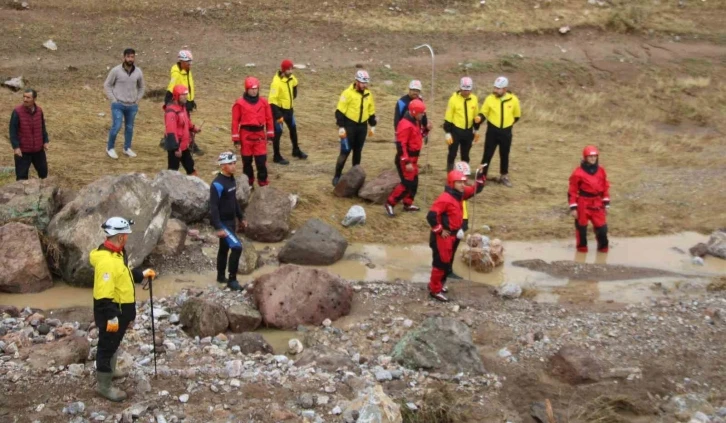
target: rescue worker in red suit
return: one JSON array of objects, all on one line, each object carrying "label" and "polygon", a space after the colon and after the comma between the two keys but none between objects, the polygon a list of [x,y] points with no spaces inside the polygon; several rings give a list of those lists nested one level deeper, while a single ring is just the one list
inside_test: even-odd
[{"label": "rescue worker in red suit", "polygon": [[404,206],[403,210],[409,212],[420,211],[419,207],[413,204],[418,186],[418,160],[423,144],[423,138],[428,131],[422,124],[426,109],[424,103],[419,99],[414,99],[409,103],[408,108],[403,117],[399,122],[396,129],[396,143],[397,153],[395,159],[395,164],[401,181],[393,190],[384,206],[388,216],[393,217],[395,205],[402,201]]},{"label": "rescue worker in red suit", "polygon": [[568,200],[571,213],[575,220],[577,247],[577,252],[587,252],[587,227],[590,220],[593,224],[599,252],[608,253],[608,244],[606,215],[610,205],[609,186],[605,169],[598,164],[599,152],[595,146],[587,146],[583,151],[583,159],[581,165],[574,170],[569,180]]},{"label": "rescue worker in red suit", "polygon": [[463,209],[462,202],[481,192],[485,183],[485,177],[480,167],[476,174],[476,186],[466,186],[467,178],[462,172],[454,170],[448,173],[446,189],[434,202],[427,216],[427,220],[432,229],[430,236],[430,245],[433,255],[432,271],[429,284],[430,296],[439,301],[447,302],[448,298],[444,294],[449,291],[444,285],[454,257],[454,244],[457,239],[461,240],[464,236],[463,225]]},{"label": "rescue worker in red suit", "polygon": [[241,152],[243,164],[243,172],[248,178],[249,183],[252,188],[255,180],[254,176],[253,159],[257,170],[257,177],[259,186],[268,186],[268,176],[266,163],[267,159],[267,143],[274,139],[274,129],[271,109],[267,100],[259,95],[259,80],[254,77],[246,77],[245,82],[245,94],[232,106],[232,140],[236,148],[241,148]]},{"label": "rescue worker in red suit", "polygon": [[177,85],[173,88],[172,95],[172,102],[163,106],[165,113],[165,140],[164,144],[168,155],[168,169],[178,171],[181,163],[188,175],[196,175],[195,164],[190,150],[191,140],[191,134],[201,132],[201,129],[194,126],[191,121],[186,106],[188,90],[184,85]]}]

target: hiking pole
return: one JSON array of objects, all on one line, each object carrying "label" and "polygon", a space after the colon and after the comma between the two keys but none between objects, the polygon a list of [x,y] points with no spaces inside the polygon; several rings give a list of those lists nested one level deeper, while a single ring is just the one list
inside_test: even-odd
[{"label": "hiking pole", "polygon": [[[476,225],[475,227],[476,205],[476,192],[472,198],[472,206],[471,225],[470,229],[475,232]],[[469,279],[471,282],[472,255],[471,252],[469,252]],[[476,175],[485,167],[489,164],[483,164],[475,173],[475,184],[476,182]],[[471,249],[471,247],[467,242],[467,246]]]},{"label": "hiking pole", "polygon": [[150,305],[151,313],[152,342],[153,353],[154,369],[154,373],[155,379],[157,376],[157,361],[156,346],[154,313],[153,296],[153,290],[152,277],[147,278],[147,283],[141,287],[145,290],[149,290]]},{"label": "hiking pole", "polygon": [[[417,50],[426,46],[430,52],[431,56],[432,73],[431,76],[431,103],[430,101],[431,110],[433,110],[434,96],[435,67],[435,57],[433,49],[429,44],[423,44],[413,48]],[[428,148],[428,141],[425,145],[425,162],[424,169],[428,170],[429,146]],[[427,190],[425,184],[422,183],[423,188],[424,204],[427,204]],[[423,177],[422,180],[423,183]]]}]

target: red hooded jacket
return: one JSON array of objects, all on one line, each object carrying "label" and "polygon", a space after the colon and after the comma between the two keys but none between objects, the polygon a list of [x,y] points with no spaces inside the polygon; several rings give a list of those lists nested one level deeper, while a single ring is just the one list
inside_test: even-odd
[{"label": "red hooded jacket", "polygon": [[175,150],[184,151],[189,148],[191,140],[191,133],[195,128],[191,121],[185,106],[173,103],[163,106],[165,113],[165,123],[167,142],[166,146],[167,150],[174,149],[172,148],[175,144],[179,146]]},{"label": "red hooded jacket", "polygon": [[576,208],[578,204],[578,199],[588,199],[588,201],[601,201],[606,205],[610,203],[609,189],[610,185],[607,179],[607,175],[605,169],[601,166],[597,165],[595,172],[591,174],[581,166],[575,169],[569,179],[568,199],[570,208]]},{"label": "red hooded jacket", "polygon": [[420,123],[417,121],[407,113],[398,123],[396,131],[396,142],[401,144],[401,161],[405,164],[409,163],[410,159],[410,156],[417,156],[423,145],[423,137]]},{"label": "red hooded jacket", "polygon": [[240,134],[241,130],[254,132],[266,130],[266,134],[268,138],[274,137],[274,129],[271,109],[267,100],[263,97],[259,96],[255,98],[245,95],[235,102],[232,108],[232,125],[231,130],[233,143],[237,144],[241,142]]}]

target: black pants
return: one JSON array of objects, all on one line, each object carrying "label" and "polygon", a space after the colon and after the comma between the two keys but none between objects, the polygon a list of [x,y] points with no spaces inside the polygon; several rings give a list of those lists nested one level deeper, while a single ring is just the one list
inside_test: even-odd
[{"label": "black pants", "polygon": [[29,177],[29,172],[31,163],[41,179],[46,178],[48,173],[47,162],[45,150],[40,150],[42,151],[31,153],[22,153],[22,158],[14,154],[16,180],[27,180]]},{"label": "black pants", "polygon": [[[299,150],[297,129],[293,111],[292,109],[280,109],[285,123],[289,131],[293,150],[293,154]],[[274,158],[281,158],[280,147],[280,141],[283,129],[282,124],[275,122],[275,134],[273,144]]]},{"label": "black pants", "polygon": [[173,170],[179,170],[180,164],[183,166],[188,176],[196,173],[194,168],[195,164],[190,150],[188,149],[183,151],[180,158],[176,157],[175,150],[168,151],[168,169]]},{"label": "black pants", "polygon": [[352,165],[355,166],[360,164],[362,156],[362,150],[367,136],[368,128],[367,124],[363,123],[364,124],[357,124],[345,126],[347,136],[350,147],[350,151],[346,153],[341,152],[336,162],[335,177],[340,177],[347,160],[351,152],[353,153]]},{"label": "black pants", "polygon": [[[229,243],[223,238],[219,238],[219,246],[217,258],[217,276],[218,280],[224,279],[225,271],[226,270],[229,256],[229,264],[228,271],[230,280],[235,280],[238,272],[239,262],[242,252],[242,248],[230,248]],[[235,221],[227,221],[222,223],[227,229],[234,233],[235,229]]]},{"label": "black pants", "polygon": [[490,166],[488,165],[493,157],[497,147],[499,147],[500,167],[500,175],[508,175],[509,157],[512,141],[512,131],[510,127],[503,130],[488,124],[485,139],[484,152],[481,164],[487,164],[483,171],[485,176]]},{"label": "black pants", "polygon": [[119,328],[117,332],[106,332],[107,320],[102,316],[96,315],[94,320],[99,331],[96,359],[96,367],[98,372],[107,373],[112,372],[111,365],[111,359],[118,349],[121,343],[130,322],[134,320],[127,315],[123,314],[119,317]]},{"label": "black pants", "polygon": [[474,136],[472,129],[462,129],[455,127],[451,132],[453,142],[449,147],[447,162],[447,171],[452,170],[456,159],[457,153],[460,149],[461,160],[468,163],[471,159],[469,154],[472,147]]},{"label": "black pants", "polygon": [[257,177],[259,186],[264,186],[268,184],[268,173],[266,165],[267,157],[266,155],[260,155],[256,156],[242,156],[243,166],[243,172],[248,178],[251,187],[255,181],[254,177],[253,158],[257,171]]}]

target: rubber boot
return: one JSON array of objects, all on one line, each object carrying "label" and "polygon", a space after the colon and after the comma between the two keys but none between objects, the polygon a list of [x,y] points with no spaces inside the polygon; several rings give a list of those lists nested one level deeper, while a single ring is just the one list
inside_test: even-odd
[{"label": "rubber boot", "polygon": [[101,372],[97,372],[97,387],[96,392],[103,397],[111,401],[115,402],[119,402],[123,401],[127,398],[127,394],[123,391],[113,386],[112,383],[113,373],[110,372],[106,373]]},{"label": "rubber boot", "polygon": [[127,374],[117,370],[118,351],[112,357],[110,362],[112,370],[113,378],[121,378],[126,377],[129,375]]}]

